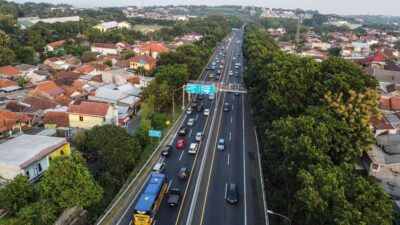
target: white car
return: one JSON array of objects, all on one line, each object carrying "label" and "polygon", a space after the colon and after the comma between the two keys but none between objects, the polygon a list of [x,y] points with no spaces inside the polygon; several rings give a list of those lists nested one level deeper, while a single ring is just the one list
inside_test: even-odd
[{"label": "white car", "polygon": [[229,74],[227,75],[232,76],[233,75],[233,71],[229,71]]},{"label": "white car", "polygon": [[213,100],[215,98],[215,94],[211,94],[208,96],[209,100]]},{"label": "white car", "polygon": [[210,110],[209,109],[205,109],[204,111],[204,115],[207,116],[210,114]]},{"label": "white car", "polygon": [[165,171],[166,164],[164,163],[157,163],[153,168],[153,172],[156,173],[161,173]]},{"label": "white car", "polygon": [[187,109],[186,112],[188,115],[192,114],[193,110],[191,107]]},{"label": "white car", "polygon": [[190,118],[187,122],[187,126],[191,127],[194,126],[195,122],[195,119],[194,118]]},{"label": "white car", "polygon": [[197,132],[195,138],[195,140],[200,142],[202,140],[203,134],[202,132]]},{"label": "white car", "polygon": [[191,143],[188,151],[189,154],[196,154],[197,153],[198,145],[197,143]]}]

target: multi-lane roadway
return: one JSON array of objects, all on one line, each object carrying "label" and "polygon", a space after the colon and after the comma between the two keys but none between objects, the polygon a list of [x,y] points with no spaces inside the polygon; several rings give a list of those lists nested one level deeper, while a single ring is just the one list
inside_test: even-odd
[{"label": "multi-lane roadway", "polygon": [[[186,136],[174,135],[170,144],[174,147],[171,156],[167,158],[161,156],[159,161],[166,164],[165,174],[168,178],[168,189],[177,188],[182,192],[181,204],[177,207],[169,207],[167,203],[167,197],[164,198],[157,213],[154,224],[177,225],[205,224],[209,225],[236,224],[263,224],[260,191],[257,184],[258,172],[256,160],[257,148],[255,133],[252,122],[252,117],[247,95],[243,93],[235,93],[228,91],[217,92],[215,99],[209,99],[207,95],[196,104],[204,106],[200,113],[195,108],[192,114],[186,115],[182,122],[181,127],[187,127]],[[219,87],[229,83],[238,84],[242,82],[243,63],[241,51],[242,33],[238,30],[225,38],[222,44],[214,53],[207,66],[211,67],[211,63],[216,62],[218,67],[224,59],[220,80],[216,80],[217,70],[204,70],[200,76],[198,82],[215,82]],[[121,215],[116,224],[127,225],[133,224],[133,207],[138,198],[134,198]],[[226,201],[226,188],[229,183],[234,183],[238,186],[239,200],[236,204],[231,204]],[[177,176],[181,167],[190,167],[190,177],[185,180],[179,180]],[[199,149],[196,155],[188,154],[188,149],[191,143],[199,143]],[[179,139],[185,139],[186,145],[184,149],[178,149],[174,146]],[[217,143],[220,138],[225,139],[225,147],[223,151],[217,150]],[[203,132],[204,136],[201,142],[195,142],[195,136],[197,132]],[[191,128],[186,125],[189,118],[193,118],[197,121]],[[229,111],[223,111],[225,102],[229,104]],[[204,115],[205,108],[210,110],[210,115]],[[239,68],[235,68],[236,63],[240,64]]]}]

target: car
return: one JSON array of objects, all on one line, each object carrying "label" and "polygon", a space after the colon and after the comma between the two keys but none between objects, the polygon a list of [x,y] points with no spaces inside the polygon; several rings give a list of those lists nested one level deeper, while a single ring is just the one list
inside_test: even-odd
[{"label": "car", "polygon": [[210,73],[209,76],[209,78],[212,78],[210,79],[214,78],[214,74]]},{"label": "car", "polygon": [[225,65],[223,64],[225,63],[223,59],[221,62],[221,65]]},{"label": "car", "polygon": [[234,60],[235,60],[235,57],[231,58]]},{"label": "car", "polygon": [[225,147],[225,143],[224,139],[220,138],[218,142],[217,148],[218,150],[223,151]]},{"label": "car", "polygon": [[195,138],[196,141],[201,141],[203,137],[203,133],[201,132],[197,132]]},{"label": "car", "polygon": [[208,66],[207,65],[206,70],[211,70],[211,68],[212,67]]},{"label": "car", "polygon": [[188,151],[189,154],[196,154],[197,153],[198,145],[197,143],[191,143]]},{"label": "car", "polygon": [[204,115],[207,116],[210,114],[210,110],[209,109],[205,109],[204,111]]},{"label": "car", "polygon": [[215,70],[216,68],[216,66],[212,66],[211,69],[211,70]]},{"label": "car", "polygon": [[180,131],[178,132],[180,136],[182,136],[186,135],[187,131],[187,128],[186,127],[182,127],[178,130]]},{"label": "car", "polygon": [[193,110],[192,108],[188,108],[186,111],[186,112],[188,115],[192,114]]},{"label": "car", "polygon": [[200,106],[197,106],[196,110],[198,111],[196,112],[201,112],[203,109],[203,105],[198,105]]},{"label": "car", "polygon": [[213,100],[215,98],[215,94],[212,94],[208,95],[209,100]]},{"label": "car", "polygon": [[220,65],[219,68],[220,69],[222,70],[223,69],[223,65]]},{"label": "car", "polygon": [[233,71],[229,71],[228,75],[231,76],[233,75]]},{"label": "car", "polygon": [[220,75],[222,71],[221,70],[217,70],[217,78],[218,76],[219,75]]},{"label": "car", "polygon": [[191,107],[193,108],[197,107],[197,99],[193,99],[191,102]]},{"label": "car", "polygon": [[185,167],[181,167],[183,168],[180,168],[178,175],[178,179],[180,180],[184,180],[188,178],[190,173],[190,172],[189,168]]},{"label": "car", "polygon": [[202,100],[203,98],[203,94],[199,94],[197,98],[199,99],[197,100]]},{"label": "car", "polygon": [[234,76],[237,77],[239,76],[238,71],[236,71]]},{"label": "car", "polygon": [[226,193],[227,193],[226,199],[228,203],[235,204],[238,202],[238,189],[236,184],[232,183],[228,184],[227,187]]},{"label": "car", "polygon": [[168,199],[167,201],[169,206],[174,207],[179,205],[181,196],[180,189],[176,188],[172,188],[169,192],[168,195]]},{"label": "car", "polygon": [[223,110],[226,112],[230,111],[229,110],[229,103],[224,103]]},{"label": "car", "polygon": [[156,163],[152,170],[154,173],[161,173],[165,171],[166,164],[165,163],[161,163],[159,162],[157,163]]},{"label": "car", "polygon": [[185,148],[185,142],[186,144],[185,139],[179,139],[176,144],[176,148],[178,149],[182,149]]},{"label": "car", "polygon": [[189,118],[189,120],[187,122],[187,126],[191,127],[194,126],[195,123],[195,119],[193,118]]},{"label": "car", "polygon": [[162,147],[161,151],[161,155],[165,157],[169,157],[169,156],[172,152],[172,146],[170,145],[164,145],[166,146]]}]

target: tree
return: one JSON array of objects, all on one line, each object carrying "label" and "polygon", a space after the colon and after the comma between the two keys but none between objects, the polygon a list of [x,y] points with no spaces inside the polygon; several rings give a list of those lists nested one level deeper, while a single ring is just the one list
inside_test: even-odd
[{"label": "tree", "polygon": [[15,28],[17,24],[17,22],[13,15],[9,14],[1,14],[0,12],[0,30],[2,30],[7,33],[14,33],[16,29]]},{"label": "tree", "polygon": [[0,189],[0,207],[1,207],[9,211],[10,214],[12,215],[19,211],[22,208],[29,204],[32,199],[34,191],[33,186],[29,182],[28,177],[22,175],[18,175],[11,181],[5,184],[4,188]]},{"label": "tree", "polygon": [[112,67],[112,62],[110,59],[108,62],[107,60],[104,64],[110,67]]},{"label": "tree", "polygon": [[139,141],[142,147],[144,147],[148,145],[150,143],[151,139],[148,135],[149,130],[152,130],[153,128],[151,120],[142,118],[139,124],[134,131],[134,135]]},{"label": "tree", "polygon": [[24,47],[19,47],[16,51],[16,59],[21,62],[24,63],[29,64],[33,64],[35,61],[35,56],[36,52],[34,48],[30,46],[22,46]]},{"label": "tree", "polygon": [[329,49],[328,52],[329,56],[340,56],[342,49],[339,47],[333,47]]},{"label": "tree", "polygon": [[87,207],[100,202],[102,198],[102,188],[96,184],[85,165],[81,163],[82,161],[80,153],[74,153],[70,156],[60,156],[52,160],[50,166],[46,172],[45,172],[43,180],[40,182],[39,186],[42,200],[48,200],[62,210],[71,207],[78,206]]},{"label": "tree", "polygon": [[187,83],[189,79],[189,75],[188,68],[186,65],[182,64],[174,64],[172,65],[164,65],[158,68],[155,74],[155,78],[158,84],[166,83],[167,84],[171,87],[171,92],[175,89],[182,87],[183,85]]},{"label": "tree", "polygon": [[90,62],[96,59],[96,53],[89,51],[84,51],[82,54],[81,58],[83,62]]},{"label": "tree", "polygon": [[25,75],[21,75],[23,76],[18,76],[16,81],[17,85],[23,88],[25,88],[30,84],[31,80],[30,78]]},{"label": "tree", "polygon": [[11,49],[9,46],[11,45],[11,40],[10,38],[4,31],[0,30],[0,66],[8,65],[15,60],[15,54]]},{"label": "tree", "polygon": [[135,56],[135,55],[134,51],[126,51],[123,55],[124,59],[127,60]]},{"label": "tree", "polygon": [[82,56],[85,51],[90,51],[90,49],[89,47],[78,44],[69,44],[64,47],[65,54],[71,54],[78,57]]}]

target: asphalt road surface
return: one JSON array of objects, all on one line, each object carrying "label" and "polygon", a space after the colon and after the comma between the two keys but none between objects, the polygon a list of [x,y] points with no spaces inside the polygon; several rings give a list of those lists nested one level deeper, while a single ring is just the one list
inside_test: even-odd
[{"label": "asphalt road surface", "polygon": [[[209,99],[206,94],[202,100],[198,100],[198,104],[203,105],[203,111],[197,112],[195,108],[191,115],[186,115],[181,125],[188,128],[186,136],[175,135],[172,141],[173,151],[169,158],[160,157],[159,161],[166,163],[166,172],[168,179],[168,191],[172,188],[179,188],[182,194],[181,205],[177,207],[169,207],[167,203],[167,195],[163,200],[157,213],[154,224],[160,225],[178,225],[205,224],[210,225],[261,224],[261,196],[257,196],[257,185],[258,171],[256,167],[256,141],[249,102],[246,94],[241,93],[237,95],[231,92],[217,92],[215,99]],[[233,83],[242,83],[242,66],[235,68],[235,63],[243,64],[241,51],[242,33],[237,31],[225,38],[222,45],[217,48],[208,66],[218,58],[218,64],[224,59],[224,66],[220,79],[216,80],[216,70],[204,70],[200,76],[198,81]],[[133,200],[121,214],[116,224],[127,225],[133,224],[133,208],[142,189]],[[233,205],[226,201],[226,186],[230,183],[238,184],[239,198],[238,203]],[[188,154],[189,143],[195,143],[195,136],[198,131],[204,133],[197,155]],[[186,180],[178,180],[177,176],[181,166],[190,168],[190,177]],[[223,138],[225,142],[225,151],[220,151],[216,149],[218,138]],[[174,146],[179,139],[185,139],[186,145],[184,149],[178,149]],[[186,123],[189,118],[195,118],[196,122],[193,127],[187,127]],[[229,112],[223,111],[223,103],[229,103]],[[204,109],[210,109],[210,115],[204,115]],[[208,74],[214,74],[213,79]],[[230,70],[233,74],[229,75]]]}]

